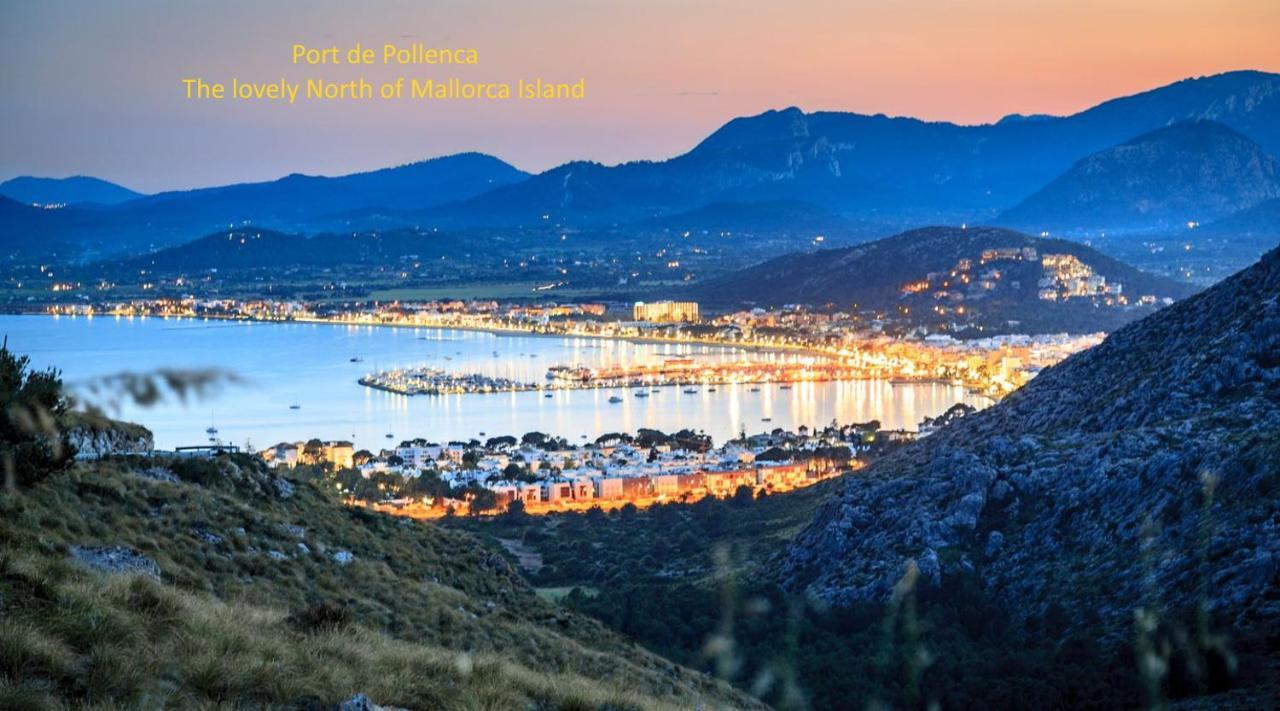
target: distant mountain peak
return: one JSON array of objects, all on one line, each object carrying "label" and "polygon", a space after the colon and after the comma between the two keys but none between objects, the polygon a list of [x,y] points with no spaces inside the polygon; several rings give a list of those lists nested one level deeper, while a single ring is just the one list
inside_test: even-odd
[{"label": "distant mountain peak", "polygon": [[997,222],[1034,231],[1071,232],[1092,231],[1156,231],[1191,222],[1208,222],[1280,196],[1280,163],[1242,133],[1220,122],[1199,118],[1174,121],[1080,160],[1062,175],[1002,215]]},{"label": "distant mountain peak", "polygon": [[67,205],[89,203],[107,205],[130,201],[144,195],[114,183],[90,176],[76,175],[63,178],[21,176],[0,183],[0,195],[28,204],[51,205]]}]

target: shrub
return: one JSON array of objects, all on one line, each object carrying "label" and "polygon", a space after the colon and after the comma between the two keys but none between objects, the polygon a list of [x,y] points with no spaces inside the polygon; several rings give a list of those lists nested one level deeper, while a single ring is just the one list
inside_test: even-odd
[{"label": "shrub", "polygon": [[73,461],[75,452],[61,426],[68,407],[64,396],[59,372],[55,370],[33,371],[29,369],[29,357],[14,355],[5,345],[0,347],[0,455],[3,459],[4,477],[7,486],[30,486],[54,474],[65,471]]}]

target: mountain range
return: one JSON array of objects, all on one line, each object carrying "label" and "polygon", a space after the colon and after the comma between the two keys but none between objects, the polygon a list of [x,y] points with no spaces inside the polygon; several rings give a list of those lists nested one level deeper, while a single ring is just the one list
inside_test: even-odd
[{"label": "mountain range", "polygon": [[[1075,241],[1034,237],[1004,228],[978,227],[930,227],[851,247],[785,255],[712,280],[694,289],[698,299],[713,304],[752,303],[768,307],[789,304],[827,305],[902,314],[917,325],[939,327],[945,324],[998,332],[1015,328],[1021,332],[1107,331],[1149,312],[1135,305],[1146,295],[1157,303],[1190,295],[1195,289],[1187,284],[1142,272]],[[1120,291],[1100,289],[1096,297],[1060,298],[1066,285],[1044,261],[1065,254],[1075,260],[1066,267],[1086,270]],[[1120,295],[1131,305],[1118,306]],[[1109,292],[1114,305],[1105,305]]]},{"label": "mountain range", "polygon": [[88,176],[73,176],[65,178],[46,178],[27,176],[20,176],[0,183],[0,195],[18,202],[39,205],[71,205],[89,203],[111,205],[143,197],[142,194],[111,182]]},{"label": "mountain range", "polygon": [[[1033,195],[1037,214],[1064,215],[1083,199],[1072,190],[1082,160],[1108,165],[1111,185],[1149,179],[1121,173],[1171,165],[1195,146],[1150,133],[1185,121],[1214,122],[1248,140],[1230,140],[1198,122],[1192,132],[1210,134],[1222,171],[1204,176],[1207,192],[1184,189],[1185,202],[1162,207],[1161,221],[1186,213],[1210,216],[1270,195],[1268,185],[1251,188],[1229,205],[1220,199],[1250,173],[1267,175],[1265,156],[1280,154],[1280,75],[1249,70],[1191,79],[1108,102],[1069,116],[1013,116],[993,124],[965,125],[880,115],[786,109],[733,119],[684,154],[666,160],[634,162],[611,166],[577,160],[533,176],[479,153],[452,156],[374,172],[334,178],[292,175],[276,181],[151,195],[108,206],[75,206],[40,213],[0,214],[0,245],[12,251],[59,247],[102,253],[145,251],[188,240],[232,224],[310,233],[390,227],[613,226],[652,221],[733,204],[809,204],[828,216],[876,227],[878,235],[925,224],[991,221]],[[740,218],[725,210],[706,225],[713,231]],[[27,195],[20,202],[56,202],[50,196]],[[1129,144],[1147,135],[1136,150]]]},{"label": "mountain range", "polygon": [[1258,144],[1229,127],[1213,121],[1198,120],[1181,122],[1156,130],[1084,158],[1066,172],[996,219],[999,224],[1023,228],[1033,232],[1074,233],[1137,231],[1152,232],[1219,219],[1280,196],[1280,163]]},{"label": "mountain range", "polygon": [[[1275,528],[1280,469],[1280,255],[1277,248],[1249,268],[1200,293],[1111,334],[1103,343],[1051,367],[1000,403],[901,450],[852,477],[775,563],[775,573],[790,587],[835,603],[890,600],[911,559],[921,586],[945,586],[949,580],[975,575],[988,595],[1004,603],[1017,621],[1057,618],[1066,628],[1094,632],[1109,645],[1134,639],[1136,615],[1139,654],[1146,634],[1156,655],[1195,645],[1206,652],[1228,640],[1237,650],[1258,643],[1280,623],[1280,545]],[[1218,649],[1217,664],[1230,662]],[[1228,629],[1225,639],[1210,631]]]},{"label": "mountain range", "polygon": [[528,177],[525,173],[491,156],[470,152],[390,168],[336,177],[309,176],[294,174],[272,181],[156,194],[109,206],[73,206],[66,209],[18,212],[11,205],[0,211],[0,244],[12,250],[45,246],[79,247],[93,253],[145,252],[155,248],[183,242],[218,229],[248,223],[281,229],[310,231],[321,225],[340,230],[353,212],[366,217],[384,211],[417,209],[459,200]]},{"label": "mountain range", "polygon": [[900,117],[834,112],[806,113],[795,107],[730,121],[687,153],[665,161],[629,163],[611,167],[585,162],[569,163],[524,181],[431,213],[436,218],[456,223],[485,219],[527,224],[546,216],[559,221],[622,221],[687,209],[711,202],[797,199],[815,202],[827,208],[893,224],[948,221],[992,216],[1070,168],[1079,159],[1165,125],[1191,119],[1212,119],[1246,134],[1272,154],[1280,150],[1280,75],[1250,71],[1187,80],[1140,94],[1110,101],[1072,116],[1000,121],[995,124],[968,126]]}]

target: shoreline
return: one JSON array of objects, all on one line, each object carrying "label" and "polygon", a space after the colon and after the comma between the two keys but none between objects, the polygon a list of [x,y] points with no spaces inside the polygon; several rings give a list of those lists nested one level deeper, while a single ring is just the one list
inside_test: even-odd
[{"label": "shoreline", "polygon": [[548,338],[584,338],[632,343],[642,345],[701,345],[757,353],[782,353],[808,355],[819,358],[832,359],[832,355],[812,348],[793,346],[728,343],[711,339],[682,338],[673,339],[639,336],[618,336],[595,333],[550,333],[516,328],[458,325],[435,325],[388,323],[364,323],[340,321],[325,319],[268,319],[211,315],[191,316],[170,316],[145,314],[135,315],[115,314],[107,312],[92,315],[76,314],[58,314],[28,311],[6,314],[14,316],[35,316],[58,319],[64,318],[83,319],[107,318],[120,319],[151,319],[181,321],[216,321],[251,324],[299,324],[354,327],[434,330],[439,331],[460,331],[491,334],[496,336]]}]

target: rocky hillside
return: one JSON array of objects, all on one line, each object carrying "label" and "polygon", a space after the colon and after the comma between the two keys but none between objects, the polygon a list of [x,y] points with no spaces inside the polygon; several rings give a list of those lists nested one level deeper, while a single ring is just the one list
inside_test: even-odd
[{"label": "rocky hillside", "polygon": [[849,479],[840,497],[828,504],[775,565],[785,584],[837,603],[887,599],[907,560],[915,560],[926,584],[943,585],[953,576],[976,572],[986,592],[1022,619],[1063,613],[1070,627],[1095,629],[1100,640],[1133,639],[1135,610],[1143,608],[1165,618],[1203,605],[1216,627],[1227,628],[1237,641],[1280,624],[1280,324],[1280,250],[1273,250],[1254,266],[1201,293],[1112,334],[1101,345],[1063,361],[996,406],[946,428]]},{"label": "rocky hillside", "polygon": [[[716,279],[697,289],[698,299],[724,305],[750,304],[777,305],[796,303],[850,309],[870,309],[890,313],[938,331],[977,326],[987,333],[1011,329],[1027,332],[1107,331],[1150,312],[1151,308],[1137,306],[1142,296],[1177,299],[1195,291],[1190,285],[1147,274],[1076,242],[1038,238],[1002,228],[930,227],[854,247],[783,256]],[[1047,273],[1045,255],[1070,255],[1091,273],[1120,288],[1125,304],[1115,297],[1108,306],[1106,295],[1045,299],[1042,291],[1048,287],[1059,298],[1066,283]]]},{"label": "rocky hillside", "polygon": [[344,506],[312,483],[280,477],[246,456],[210,460],[130,457],[84,463],[27,488],[0,494],[0,708],[57,708],[90,703],[115,707],[235,707],[330,708],[362,691],[381,704],[409,708],[672,708],[698,704],[708,708],[755,708],[759,704],[719,683],[648,653],[594,622],[540,598],[497,552],[466,533]]},{"label": "rocky hillside", "polygon": [[1209,121],[1186,121],[1153,131],[1082,159],[1062,175],[999,217],[997,223],[1038,233],[1044,231],[1073,233],[1165,230],[1175,225],[1211,221],[1280,196],[1280,163],[1254,141],[1220,123]]}]

